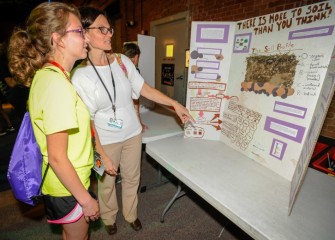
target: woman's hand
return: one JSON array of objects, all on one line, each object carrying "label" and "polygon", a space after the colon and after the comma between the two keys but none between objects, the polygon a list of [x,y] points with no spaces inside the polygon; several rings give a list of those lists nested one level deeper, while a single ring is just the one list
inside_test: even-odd
[{"label": "woman's hand", "polygon": [[113,161],[107,156],[103,156],[102,159],[103,162],[105,167],[105,172],[108,174],[112,176],[116,176],[118,174],[118,170]]},{"label": "woman's hand", "polygon": [[156,89],[151,87],[145,82],[144,81],[141,91],[141,95],[153,101],[164,105],[171,106],[172,106],[181,120],[184,125],[186,122],[190,121],[194,123],[195,121],[191,115],[190,115],[188,110],[183,106],[176,101],[167,96]]},{"label": "woman's hand", "polygon": [[189,113],[188,109],[186,108],[176,101],[175,101],[173,105],[172,105],[174,108],[177,115],[178,115],[182,122],[184,124],[189,121],[191,121],[193,124],[195,121],[191,115]]},{"label": "woman's hand", "polygon": [[144,131],[148,129],[149,129],[147,125],[145,125],[141,120],[140,124],[141,122],[142,129],[142,133],[146,132]]}]

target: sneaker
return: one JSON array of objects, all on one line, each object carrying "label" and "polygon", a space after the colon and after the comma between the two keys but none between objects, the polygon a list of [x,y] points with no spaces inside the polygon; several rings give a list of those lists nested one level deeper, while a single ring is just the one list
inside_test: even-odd
[{"label": "sneaker", "polygon": [[6,131],[2,131],[1,133],[0,131],[0,136],[3,136],[7,134],[7,132]]},{"label": "sneaker", "polygon": [[8,132],[12,132],[16,130],[15,129],[12,125],[11,127],[8,127],[7,130]]}]

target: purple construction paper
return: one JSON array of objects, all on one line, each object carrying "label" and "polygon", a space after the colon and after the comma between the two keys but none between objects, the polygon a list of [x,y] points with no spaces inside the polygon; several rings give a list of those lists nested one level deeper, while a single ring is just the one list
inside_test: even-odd
[{"label": "purple construction paper", "polygon": [[[300,143],[301,143],[304,135],[305,129],[306,128],[295,124],[270,117],[266,117],[266,119],[264,129],[265,130],[275,134],[294,141]],[[282,125],[282,126],[297,130],[297,132],[296,136],[293,136],[285,133],[281,131],[276,130],[271,128],[271,123],[276,123]]]},{"label": "purple construction paper", "polygon": [[[307,108],[301,107],[294,105],[282,102],[276,101],[275,102],[273,111],[276,112],[288,115],[295,117],[296,117],[304,119],[306,115],[307,112]],[[276,109],[276,105],[277,106],[280,105],[287,107],[292,108],[303,111],[304,112],[303,115],[296,114],[291,112],[287,112]]]},{"label": "purple construction paper", "polygon": [[[199,24],[197,25],[196,42],[213,43],[227,43],[228,41],[229,31],[230,25],[220,24],[222,25],[212,24]],[[218,39],[210,39],[202,38],[201,35],[201,31],[207,28],[216,28],[219,30],[225,29],[224,30],[224,34],[222,38]]]},{"label": "purple construction paper", "polygon": [[[317,37],[324,36],[332,35],[334,29],[334,25],[331,26],[325,26],[312,28],[308,28],[294,31],[291,31],[290,30],[288,39],[290,40],[295,39],[300,39]],[[294,36],[295,33],[307,33],[303,36]],[[314,33],[319,30],[325,30],[324,32],[320,33]]]}]

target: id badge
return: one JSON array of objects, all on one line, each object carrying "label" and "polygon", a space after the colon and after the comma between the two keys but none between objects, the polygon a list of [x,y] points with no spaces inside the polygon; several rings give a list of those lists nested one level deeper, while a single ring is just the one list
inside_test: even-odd
[{"label": "id badge", "polygon": [[123,121],[122,119],[110,118],[108,125],[108,126],[117,128],[121,129],[123,126]]}]

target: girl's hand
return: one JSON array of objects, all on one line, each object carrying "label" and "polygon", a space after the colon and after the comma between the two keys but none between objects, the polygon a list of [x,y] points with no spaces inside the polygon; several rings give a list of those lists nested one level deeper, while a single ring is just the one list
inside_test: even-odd
[{"label": "girl's hand", "polygon": [[99,209],[98,201],[95,199],[91,197],[89,201],[86,203],[82,205],[82,207],[84,215],[86,222],[93,221],[94,221],[98,220],[100,216]]}]

